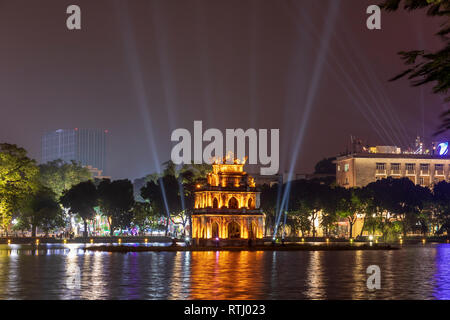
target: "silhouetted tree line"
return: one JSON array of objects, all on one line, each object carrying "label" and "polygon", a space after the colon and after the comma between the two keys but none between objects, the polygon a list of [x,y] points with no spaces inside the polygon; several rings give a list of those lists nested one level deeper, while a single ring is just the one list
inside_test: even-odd
[{"label": "silhouetted tree line", "polygon": [[[277,185],[269,186],[265,184],[262,188],[261,201],[263,210],[266,214],[266,233],[270,234],[275,228],[276,221],[279,220],[278,237],[286,230],[288,235],[317,236],[317,226],[321,227],[326,236],[338,235],[338,221],[348,221],[348,237],[360,236],[365,230],[370,234],[381,233],[386,240],[391,240],[401,235],[405,236],[409,233],[433,234],[438,235],[450,230],[450,184],[444,181],[437,183],[432,189],[414,184],[409,178],[394,179],[389,177],[369,184],[362,188],[344,188],[331,184],[326,184],[319,180],[298,180],[282,186]],[[354,226],[358,217],[363,219],[363,228],[359,234],[355,234]],[[280,210],[285,190],[289,190],[287,197],[286,205]],[[283,215],[281,219],[275,219],[279,214]],[[284,217],[286,213],[286,225],[284,225]]]},{"label": "silhouetted tree line", "polygon": [[[116,232],[136,227],[141,233],[148,229],[165,229],[167,234],[169,222],[176,217],[180,218],[185,230],[190,216],[189,209],[193,207],[195,184],[204,181],[210,165],[185,165],[178,168],[170,161],[165,164],[165,170],[160,174],[154,174],[144,177],[140,183],[139,197],[136,197],[132,182],[127,179],[112,181],[108,179],[93,179],[90,171],[74,161],[69,163],[58,160],[39,165],[27,156],[26,150],[10,144],[0,144],[0,227],[6,235],[10,231],[30,231],[34,237],[38,229],[47,234],[71,227],[72,218],[84,224],[84,237],[88,236],[88,226],[95,221],[97,213],[106,218],[111,236]],[[159,222],[165,220],[165,225],[161,226]]]},{"label": "silhouetted tree line", "polygon": [[[210,169],[210,165],[185,165],[178,168],[170,161],[165,164],[165,169],[162,173],[149,175],[141,182],[140,201],[136,200],[131,180],[93,180],[88,170],[75,162],[68,163],[58,160],[38,166],[27,154],[23,148],[8,144],[0,144],[0,227],[7,233],[12,221],[14,230],[30,231],[34,237],[38,228],[46,234],[70,226],[72,216],[83,222],[86,237],[89,223],[99,214],[107,218],[110,234],[135,226],[141,231],[151,228],[164,228],[167,234],[169,221],[178,216],[185,228],[189,224],[190,210],[194,205],[195,184],[205,182],[207,173]],[[406,178],[398,179],[388,178],[371,183],[364,187],[347,189],[337,186],[326,179],[292,181],[289,185],[264,185],[261,189],[261,206],[266,216],[266,235],[272,234],[278,221],[278,235],[285,231],[292,235],[296,234],[316,236],[319,226],[327,236],[338,235],[339,221],[348,221],[349,228],[347,236],[356,237],[354,226],[358,216],[365,221],[362,230],[371,234],[380,233],[387,239],[410,233],[433,234],[439,235],[450,230],[450,184],[442,181],[429,188],[418,186]],[[325,161],[318,167],[326,167],[329,172],[329,161]],[[161,218],[165,218],[165,226],[159,226]]]}]

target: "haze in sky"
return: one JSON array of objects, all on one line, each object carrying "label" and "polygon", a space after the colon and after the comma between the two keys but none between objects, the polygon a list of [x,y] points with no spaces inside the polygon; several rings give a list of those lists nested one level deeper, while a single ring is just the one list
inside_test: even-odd
[{"label": "haze in sky", "polygon": [[[286,171],[293,160],[296,172],[311,172],[318,160],[347,151],[351,134],[372,145],[394,145],[406,147],[419,135],[429,139],[439,123],[438,115],[443,109],[443,98],[432,94],[430,87],[411,88],[407,80],[392,82],[387,81],[405,68],[396,52],[403,50],[439,48],[442,44],[435,35],[440,21],[425,16],[425,12],[382,13],[382,30],[366,29],[366,9],[373,1],[360,0],[282,1],[237,0],[217,1],[198,0],[146,1],[77,0],[82,12],[82,30],[68,31],[66,24],[68,1],[54,0],[30,1],[0,1],[0,104],[1,108],[0,141],[17,144],[27,149],[32,157],[40,160],[40,138],[45,131],[63,128],[108,128],[107,174],[115,178],[137,178],[153,172],[170,157],[172,131],[177,128],[193,129],[194,120],[202,120],[205,128],[280,129],[280,171]],[[297,141],[299,147],[297,157],[293,151]]]}]

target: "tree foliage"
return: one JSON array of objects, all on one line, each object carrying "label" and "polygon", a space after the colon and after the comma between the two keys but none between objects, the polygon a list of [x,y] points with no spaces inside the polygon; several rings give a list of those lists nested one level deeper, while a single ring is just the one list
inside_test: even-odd
[{"label": "tree foliage", "polygon": [[107,217],[110,225],[110,235],[113,236],[114,231],[117,229],[124,229],[130,227],[133,219],[134,210],[132,210],[135,203],[133,192],[133,186],[130,180],[116,180],[111,182],[109,179],[103,179],[98,186],[98,198],[102,214]]},{"label": "tree foliage", "polygon": [[53,191],[58,197],[62,196],[64,190],[67,190],[78,183],[92,179],[92,175],[89,170],[73,160],[69,163],[59,160],[55,160],[39,165],[39,179],[40,183]]},{"label": "tree foliage", "polygon": [[61,204],[66,208],[69,209],[69,213],[76,214],[83,220],[84,224],[84,237],[87,237],[88,235],[87,221],[93,218],[95,214],[94,206],[96,208],[98,201],[98,195],[96,187],[92,181],[85,181],[73,186],[71,189],[64,191],[62,196],[60,199]]},{"label": "tree foliage", "polygon": [[[441,26],[436,34],[441,38],[444,43],[443,48],[433,52],[420,48],[415,50],[398,52],[407,67],[405,71],[396,76],[390,80],[394,81],[407,76],[413,86],[421,86],[429,83],[433,83],[433,91],[434,93],[447,95],[450,85],[450,40],[449,36],[450,28],[450,0],[385,0],[381,7],[388,11],[395,11],[402,7],[407,11],[411,11],[421,9],[427,9],[427,15],[431,17],[439,17],[443,19]],[[436,133],[436,135],[450,129],[450,109],[441,114],[442,124]],[[450,102],[450,96],[446,96],[445,101]]]},{"label": "tree foliage", "polygon": [[212,166],[208,165],[185,165],[178,169],[173,162],[169,161],[165,163],[165,169],[162,174],[155,174],[150,177],[148,182],[141,190],[141,197],[149,202],[156,215],[166,218],[166,235],[168,231],[168,224],[171,217],[176,216],[181,218],[185,227],[190,216],[190,210],[194,205],[194,196],[196,184],[206,181],[206,174]]},{"label": "tree foliage", "polygon": [[317,174],[336,174],[336,164],[332,162],[337,159],[335,158],[337,157],[333,157],[329,158],[325,158],[320,161],[315,165],[315,169],[314,173]]},{"label": "tree foliage", "polygon": [[155,228],[157,225],[157,218],[154,213],[151,206],[148,202],[135,202],[133,209],[133,222],[132,220],[133,225],[139,228],[139,232],[142,234],[146,229],[151,228]]},{"label": "tree foliage", "polygon": [[0,146],[0,225],[6,232],[13,215],[24,203],[24,201],[28,195],[34,193],[38,187],[37,181],[38,169],[34,160],[30,159],[27,155],[26,150],[15,145],[3,143]]},{"label": "tree foliage", "polygon": [[41,186],[37,192],[27,199],[26,203],[22,210],[19,219],[21,227],[29,229],[31,228],[33,237],[36,237],[36,229],[39,228],[43,230],[47,234],[52,230],[62,227],[65,225],[62,208],[57,201],[56,196],[52,190],[43,186]]}]

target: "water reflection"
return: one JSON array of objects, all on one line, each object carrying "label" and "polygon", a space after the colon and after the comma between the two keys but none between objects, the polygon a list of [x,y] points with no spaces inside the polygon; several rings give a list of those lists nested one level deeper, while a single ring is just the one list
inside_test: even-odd
[{"label": "water reflection", "polygon": [[306,297],[309,299],[324,299],[327,297],[322,288],[324,275],[323,274],[323,268],[321,265],[321,260],[323,252],[321,251],[313,251],[309,253],[309,260],[307,274],[308,281],[307,282]]},{"label": "water reflection", "polygon": [[177,252],[175,255],[173,267],[171,274],[172,274],[169,290],[169,299],[174,299],[178,300],[185,299],[189,298],[190,280],[190,258],[191,260],[190,252]]},{"label": "water reflection", "polygon": [[450,244],[441,244],[437,246],[436,255],[436,272],[434,276],[435,286],[433,296],[437,299],[441,299],[450,300]]},{"label": "water reflection", "polygon": [[65,264],[64,268],[65,272],[64,276],[60,280],[60,286],[65,286],[66,290],[62,290],[62,299],[71,299],[81,294],[81,276],[82,278],[81,270],[78,264],[77,246],[70,245],[69,249],[66,253]]},{"label": "water reflection", "polygon": [[[84,245],[70,244],[66,245],[0,245],[0,299],[450,299],[450,244],[406,246],[400,251],[346,251],[286,252],[161,252],[123,253],[85,252]],[[369,265],[379,265],[381,272],[381,290],[371,290],[366,288],[366,270]]]},{"label": "water reflection", "polygon": [[219,252],[192,252],[191,267],[191,288],[189,298],[194,299],[258,299],[263,298],[265,292],[263,291],[262,284],[264,275],[263,252],[228,252],[223,251]]}]

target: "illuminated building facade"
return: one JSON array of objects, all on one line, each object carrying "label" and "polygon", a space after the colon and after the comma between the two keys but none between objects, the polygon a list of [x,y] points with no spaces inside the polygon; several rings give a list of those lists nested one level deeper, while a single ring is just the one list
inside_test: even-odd
[{"label": "illuminated building facade", "polygon": [[[390,177],[393,178],[408,178],[415,184],[430,188],[435,184],[441,181],[450,181],[450,158],[447,151],[448,143],[439,143],[428,153],[417,154],[413,153],[401,153],[399,148],[377,147],[370,152],[362,153],[354,153],[337,157],[336,162],[336,181],[337,185],[347,188],[363,187],[373,182]],[[358,214],[356,222],[353,228],[353,235],[359,235],[364,224],[364,214]]]},{"label": "illuminated building facade", "polygon": [[260,192],[257,190],[254,179],[243,170],[244,163],[235,159],[233,164],[223,163],[216,163],[212,165],[213,169],[207,176],[207,181],[206,185],[198,185],[195,194],[195,205],[192,216],[192,237],[195,239],[210,239],[214,241],[219,239],[236,240],[253,239],[255,240],[263,238],[264,223],[264,215],[260,208]]},{"label": "illuminated building facade", "polygon": [[449,182],[450,176],[450,159],[448,156],[415,154],[397,154],[359,153],[338,157],[336,161],[336,181],[338,185],[348,188],[355,187],[363,187],[370,183],[387,177],[398,178],[408,178],[414,183],[426,187],[430,187],[434,184],[444,180]]}]

